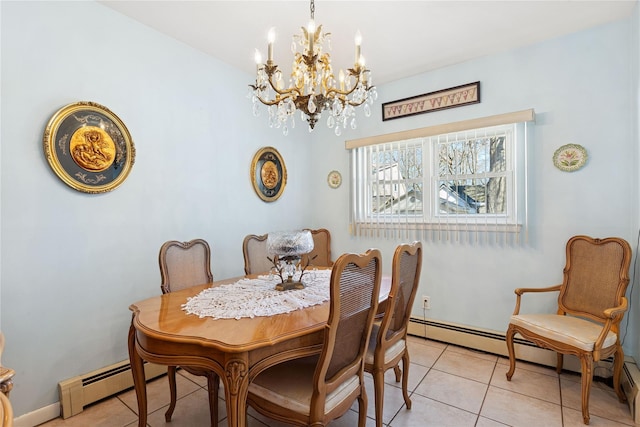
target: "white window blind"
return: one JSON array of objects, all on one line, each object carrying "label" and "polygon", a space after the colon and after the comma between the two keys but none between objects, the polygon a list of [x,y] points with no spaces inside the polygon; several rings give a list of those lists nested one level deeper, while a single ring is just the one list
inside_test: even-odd
[{"label": "white window blind", "polygon": [[517,242],[526,235],[527,215],[527,122],[533,120],[533,110],[513,113],[400,133],[347,142],[347,146],[351,151],[351,234],[403,239],[503,242]]}]

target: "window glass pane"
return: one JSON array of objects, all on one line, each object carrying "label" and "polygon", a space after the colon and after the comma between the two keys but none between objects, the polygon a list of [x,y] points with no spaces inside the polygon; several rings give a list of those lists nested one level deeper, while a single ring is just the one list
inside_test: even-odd
[{"label": "window glass pane", "polygon": [[439,181],[439,190],[438,194],[439,212],[440,215],[454,214],[506,214],[506,203],[505,196],[507,193],[506,177],[491,177],[491,178]]},{"label": "window glass pane", "polygon": [[506,172],[505,136],[495,136],[493,137],[475,138],[438,142],[438,170],[440,176],[455,175],[469,175],[493,172]]},{"label": "window glass pane", "polygon": [[382,214],[395,214],[418,215],[422,215],[423,209],[422,188],[422,184],[416,183],[415,185],[407,186],[408,190],[399,192],[398,197],[378,197],[374,206],[374,212]]},{"label": "window glass pane", "polygon": [[400,213],[412,214],[422,212],[423,169],[422,146],[401,146],[390,149],[371,153],[372,177],[371,175],[372,212],[377,213],[393,214]]}]

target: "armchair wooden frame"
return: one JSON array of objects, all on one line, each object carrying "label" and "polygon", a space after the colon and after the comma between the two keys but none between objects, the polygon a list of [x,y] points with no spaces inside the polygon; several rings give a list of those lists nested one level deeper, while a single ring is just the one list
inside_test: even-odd
[{"label": "armchair wooden frame", "polygon": [[[624,355],[619,336],[619,326],[628,305],[625,295],[629,279],[629,270],[632,252],[628,242],[619,238],[596,239],[586,236],[574,236],[567,242],[563,284],[544,288],[519,288],[515,290],[516,304],[506,335],[510,366],[506,376],[511,380],[515,370],[516,357],[513,341],[516,333],[537,345],[557,352],[557,373],[561,372],[563,365],[563,354],[570,354],[578,357],[581,364],[581,394],[583,422],[589,425],[589,395],[592,382],[594,362],[614,355],[613,385],[620,402],[626,401],[620,382],[624,360]],[[553,292],[559,290],[557,314],[520,314],[521,298],[525,293]]]},{"label": "armchair wooden frame", "polygon": [[[408,379],[410,360],[406,342],[407,338],[408,325],[420,278],[422,261],[422,244],[418,241],[411,244],[403,244],[398,246],[395,251],[392,264],[392,281],[390,293],[386,303],[386,309],[380,323],[373,326],[372,332],[365,361],[365,371],[371,373],[374,379],[375,401],[375,418],[377,427],[382,427],[384,395],[384,373],[389,369],[394,368],[396,382],[400,382],[402,377],[402,388],[403,396],[407,409],[411,409],[412,404],[408,392]],[[398,366],[402,360],[402,372]]]},{"label": "armchair wooden frame", "polygon": [[[195,239],[187,242],[182,242],[174,240],[165,242],[161,247],[159,254],[159,263],[161,275],[161,289],[164,294],[193,286],[213,282],[213,275],[211,271],[211,252],[209,244],[204,239]],[[181,368],[193,375],[206,377],[212,427],[217,426],[218,418],[218,405],[219,377],[215,372],[203,368],[190,366],[181,366]],[[165,420],[170,423],[177,401],[176,378],[176,366],[168,366],[168,377],[171,399],[169,407],[165,413]]]}]

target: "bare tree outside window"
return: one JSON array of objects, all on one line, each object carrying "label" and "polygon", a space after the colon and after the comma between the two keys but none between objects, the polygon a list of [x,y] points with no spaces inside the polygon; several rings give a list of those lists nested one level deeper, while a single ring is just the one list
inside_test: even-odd
[{"label": "bare tree outside window", "polygon": [[438,142],[439,214],[443,215],[460,214],[504,214],[506,210],[506,170],[505,136],[487,137]]}]

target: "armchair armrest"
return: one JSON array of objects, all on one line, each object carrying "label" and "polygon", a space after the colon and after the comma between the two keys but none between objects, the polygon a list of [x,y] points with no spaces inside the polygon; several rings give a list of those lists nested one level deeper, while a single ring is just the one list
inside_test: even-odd
[{"label": "armchair armrest", "polygon": [[[628,301],[626,297],[622,297],[622,304],[616,307],[605,309],[603,313],[607,318],[602,330],[599,335],[594,344],[593,357],[595,362],[596,361],[600,360],[600,351],[605,340],[613,324],[613,322],[617,320],[617,318],[622,316],[628,307]],[[619,341],[619,335],[618,338]]]},{"label": "armchair armrest", "polygon": [[521,298],[524,293],[539,293],[546,292],[559,291],[562,285],[556,285],[551,287],[539,288],[516,288],[514,292],[515,292],[516,296],[516,303],[513,315],[518,315],[520,310]]},{"label": "armchair armrest", "polygon": [[607,317],[612,320],[615,320],[619,315],[623,315],[626,311],[628,307],[628,301],[626,297],[622,297],[622,304],[616,307],[605,309],[603,313]]}]

